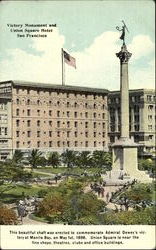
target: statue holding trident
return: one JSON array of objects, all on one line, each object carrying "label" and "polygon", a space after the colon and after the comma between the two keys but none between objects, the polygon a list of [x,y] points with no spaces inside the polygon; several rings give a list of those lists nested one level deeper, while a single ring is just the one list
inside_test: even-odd
[{"label": "statue holding trident", "polygon": [[121,40],[123,40],[123,45],[125,45],[125,28],[129,34],[129,31],[124,21],[122,20],[123,25],[121,29],[117,26],[116,28],[118,31],[122,31],[122,33],[120,37]]}]

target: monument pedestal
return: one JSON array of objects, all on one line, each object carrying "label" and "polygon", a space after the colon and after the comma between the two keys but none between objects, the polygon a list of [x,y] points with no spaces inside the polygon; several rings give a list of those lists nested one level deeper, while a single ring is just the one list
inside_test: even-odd
[{"label": "monument pedestal", "polygon": [[121,137],[120,139],[115,142],[112,146],[113,158],[113,162],[112,166],[111,177],[114,178],[125,180],[136,179],[139,181],[144,182],[151,182],[152,180],[144,171],[140,171],[138,170],[138,166],[137,145],[132,139],[128,138]]}]

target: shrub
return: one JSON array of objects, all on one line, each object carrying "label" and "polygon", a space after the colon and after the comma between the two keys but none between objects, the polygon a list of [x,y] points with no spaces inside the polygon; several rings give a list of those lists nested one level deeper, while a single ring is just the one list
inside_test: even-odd
[{"label": "shrub", "polygon": [[17,224],[17,217],[15,212],[11,209],[10,209],[6,206],[2,205],[1,207],[0,205],[0,224],[2,225],[6,225]]}]

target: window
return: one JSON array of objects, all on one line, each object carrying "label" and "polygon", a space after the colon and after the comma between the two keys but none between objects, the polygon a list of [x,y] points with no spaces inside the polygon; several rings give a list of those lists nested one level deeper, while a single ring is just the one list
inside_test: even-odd
[{"label": "window", "polygon": [[37,137],[40,137],[40,131],[37,131]]},{"label": "window", "polygon": [[94,111],[93,116],[95,119],[96,117],[96,113]]},{"label": "window", "polygon": [[94,128],[96,128],[96,122],[94,122],[93,125]]},{"label": "window", "polygon": [[70,125],[70,122],[68,120],[67,122],[67,126],[69,129]]},{"label": "window", "polygon": [[37,105],[40,105],[40,100],[37,100]]},{"label": "window", "polygon": [[16,109],[16,116],[19,116],[19,109]]},{"label": "window", "polygon": [[49,110],[49,116],[52,116],[52,110]]},{"label": "window", "polygon": [[105,123],[102,123],[102,128],[105,129]]},{"label": "window", "polygon": [[37,115],[40,116],[40,110],[37,110]]},{"label": "window", "polygon": [[49,147],[52,147],[52,141],[49,141]]},{"label": "window", "polygon": [[49,137],[52,137],[52,131],[49,131]]},{"label": "window", "polygon": [[105,119],[105,113],[102,113],[102,118]]},{"label": "window", "polygon": [[102,142],[103,147],[105,147],[105,141]]},{"label": "window", "polygon": [[77,112],[74,112],[74,117],[77,118]]},{"label": "window", "polygon": [[88,137],[88,132],[85,132],[85,137]]},{"label": "window", "polygon": [[67,112],[67,117],[71,116],[70,115],[70,112],[68,110]]},{"label": "window", "polygon": [[30,116],[30,109],[27,110],[27,115]]},{"label": "window", "polygon": [[57,131],[57,137],[60,137],[60,131]]},{"label": "window", "polygon": [[70,135],[70,131],[67,131],[67,137],[71,136]]},{"label": "window", "polygon": [[153,105],[149,105],[148,108],[149,111],[152,111],[153,109]]},{"label": "window", "polygon": [[67,147],[70,147],[70,141],[67,141]]},{"label": "window", "polygon": [[148,115],[148,120],[151,121],[152,121],[152,115]]},{"label": "window", "polygon": [[49,126],[52,126],[52,121],[49,121]]},{"label": "window", "polygon": [[85,128],[88,128],[88,122],[85,122]]},{"label": "window", "polygon": [[152,130],[152,125],[148,125],[148,130],[152,131],[150,130]]},{"label": "window", "polygon": [[85,112],[85,118],[88,118],[88,112]]},{"label": "window", "polygon": [[27,105],[30,105],[30,99],[27,100]]},{"label": "window", "polygon": [[27,122],[27,126],[30,127],[30,125],[31,121],[29,119]]},{"label": "window", "polygon": [[19,131],[16,131],[16,137],[19,137]]},{"label": "window", "polygon": [[27,136],[30,137],[31,135],[31,131],[27,131]]},{"label": "window", "polygon": [[71,106],[70,105],[70,104],[71,103],[67,102],[67,107]]},{"label": "window", "polygon": [[52,105],[52,101],[49,101],[49,105],[51,106]]},{"label": "window", "polygon": [[57,117],[60,117],[60,111],[57,111]]},{"label": "window", "polygon": [[16,104],[19,104],[19,99],[16,99]]},{"label": "window", "polygon": [[103,132],[102,135],[103,139],[105,136],[105,132]]},{"label": "window", "polygon": [[41,120],[37,120],[37,126],[39,127],[41,122],[39,121]]},{"label": "window", "polygon": [[96,137],[96,132],[94,132],[94,137]]},{"label": "window", "polygon": [[61,102],[57,101],[57,105],[60,106],[60,103]]},{"label": "window", "polygon": [[75,109],[77,107],[77,103],[75,101],[74,105]]},{"label": "window", "polygon": [[57,141],[57,146],[60,147],[60,141]]},{"label": "window", "polygon": [[85,147],[88,147],[88,141],[85,142]]},{"label": "window", "polygon": [[88,108],[88,104],[86,102],[85,104],[85,108]]},{"label": "window", "polygon": [[40,147],[40,141],[37,141],[37,147]]},{"label": "window", "polygon": [[78,134],[76,130],[74,134],[75,136],[76,138]]},{"label": "window", "polygon": [[76,127],[77,129],[78,123],[76,120],[74,123],[74,127]]},{"label": "window", "polygon": [[103,111],[105,109],[105,105],[103,103],[102,107]]},{"label": "window", "polygon": [[20,142],[18,141],[16,141],[16,148],[19,148],[20,144]]},{"label": "window", "polygon": [[19,127],[20,120],[16,120],[16,126]]},{"label": "window", "polygon": [[94,102],[93,108],[94,106],[94,110],[96,108],[96,104]]},{"label": "window", "polygon": [[152,96],[151,95],[147,95],[147,101],[152,101]]},{"label": "window", "polygon": [[74,144],[76,148],[78,145],[78,141],[75,141]]},{"label": "window", "polygon": [[60,125],[60,121],[57,121],[57,126],[59,129]]},{"label": "window", "polygon": [[95,140],[94,142],[94,147],[96,147],[96,143],[97,144]]}]

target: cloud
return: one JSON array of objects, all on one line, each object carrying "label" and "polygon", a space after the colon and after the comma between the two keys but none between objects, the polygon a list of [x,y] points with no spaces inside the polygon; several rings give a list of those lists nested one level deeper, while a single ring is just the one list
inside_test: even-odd
[{"label": "cloud", "polygon": [[[4,80],[13,79],[40,82],[44,83],[61,84],[62,69],[61,64],[61,48],[64,47],[65,41],[65,37],[58,32],[60,31],[56,28],[53,33],[49,33],[47,38],[33,38],[30,46],[38,53],[32,54],[23,50],[18,48],[6,51],[10,58],[0,62],[0,69],[1,81]],[[120,83],[119,84],[120,68],[119,60],[115,54],[120,51],[119,40],[119,33],[108,31],[95,38],[88,48],[86,48],[82,51],[75,52],[68,51],[72,56],[76,58],[77,70],[65,64],[65,81],[67,85],[74,85],[96,87],[111,89],[119,89]],[[130,87],[135,88],[142,88],[146,87],[148,81],[148,86],[154,86],[154,62],[151,60],[146,63],[146,68],[133,67],[133,63],[131,63]],[[148,56],[154,49],[154,45],[148,36],[139,35],[134,37],[131,43],[127,46],[129,51],[133,53],[131,61],[132,62],[139,59],[141,60],[142,56]],[[70,49],[74,50],[74,46]]]}]

